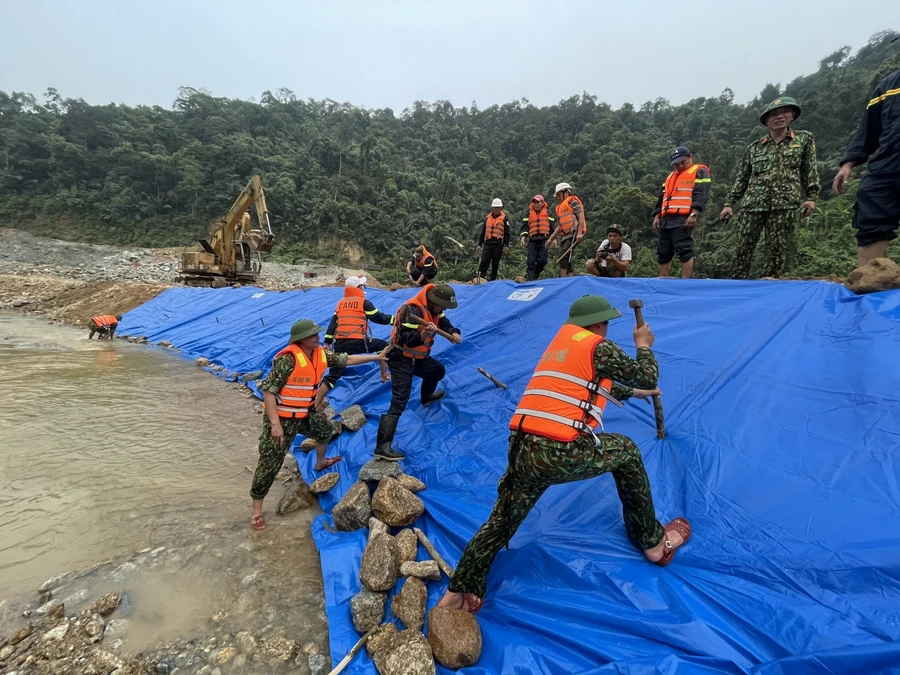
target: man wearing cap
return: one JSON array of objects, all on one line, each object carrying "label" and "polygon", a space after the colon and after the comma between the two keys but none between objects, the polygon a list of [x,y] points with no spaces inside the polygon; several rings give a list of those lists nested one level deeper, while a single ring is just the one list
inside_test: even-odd
[{"label": "man wearing cap", "polygon": [[95,333],[98,333],[98,340],[103,339],[111,339],[113,338],[118,325],[122,318],[122,315],[98,315],[90,319],[88,325],[90,331],[88,339],[92,339]]},{"label": "man wearing cap", "polygon": [[485,278],[489,262],[491,267],[490,281],[497,280],[500,261],[504,251],[509,252],[510,229],[508,216],[502,210],[502,201],[498,198],[493,200],[491,207],[491,211],[487,216],[481,228],[476,251],[482,253],[479,269],[479,278]]},{"label": "man wearing cap", "polygon": [[645,400],[657,393],[658,365],[651,348],[655,340],[648,324],[633,330],[638,359],[634,360],[612,341],[606,339],[609,321],[622,316],[602,295],[586,295],[571,304],[568,319],[543,354],[509,424],[508,466],[498,485],[498,498],[490,515],[466,547],[440,605],[477,612],[486,596],[488,575],[494,558],[508,543],[544,492],[551,486],[612,473],[622,505],[626,533],[630,541],[650,561],[663,567],[671,562],[677,549],[691,538],[691,527],[686,519],[678,517],[664,527],[657,519],[648,479],[638,447],[628,436],[603,432],[602,417],[608,402],[621,407],[623,400],[633,396]]},{"label": "man wearing cap", "polygon": [[334,433],[330,421],[314,408],[318,390],[327,368],[352,366],[374,361],[382,361],[386,358],[383,354],[365,355],[351,355],[324,350],[319,344],[319,334],[323,328],[310,319],[302,319],[292,324],[288,346],[275,355],[272,368],[262,385],[264,404],[263,430],[259,440],[259,461],[254,475],[250,492],[253,501],[251,524],[253,529],[260,530],[266,527],[262,512],[263,502],[297,434],[313,439],[316,443],[316,471],[322,471],[341,460],[340,456],[326,458],[327,443]]},{"label": "man wearing cap", "polygon": [[420,399],[423,406],[428,406],[444,397],[445,391],[436,391],[436,387],[445,374],[445,366],[430,355],[435,334],[438,329],[450,334],[452,343],[459,345],[462,341],[460,330],[452,325],[443,312],[447,309],[455,309],[458,305],[454,290],[448,285],[442,284],[436,285],[428,284],[398,309],[391,338],[394,348],[389,354],[388,365],[391,372],[392,397],[388,412],[380,417],[374,456],[378,458],[393,461],[404,459],[405,455],[393,448],[392,443],[400,416],[404,411],[411,395],[413,376],[422,379]]},{"label": "man wearing cap", "polygon": [[412,259],[407,263],[406,270],[409,279],[415,286],[421,286],[428,283],[436,277],[438,266],[435,257],[426,249],[424,245],[419,245],[413,252]]},{"label": "man wearing cap", "polygon": [[813,135],[807,131],[792,130],[791,125],[800,115],[801,109],[793,98],[781,97],[771,102],[760,115],[760,122],[770,130],[764,137],[750,144],[741,161],[737,178],[719,218],[724,220],[733,216],[733,206],[742,199],[737,231],[738,238],[731,274],[732,279],[748,278],[754,250],[761,234],[765,232],[766,240],[763,276],[782,277],[795,248],[796,228],[801,217],[807,217],[814,212],[820,189],[816,160],[816,149]]},{"label": "man wearing cap", "polygon": [[900,218],[900,70],[896,70],[878,83],[871,95],[857,134],[840,160],[841,167],[832,184],[835,194],[842,194],[854,166],[866,163],[874,153],[874,158],[868,162],[868,172],[863,178],[858,189],[854,206],[853,225],[857,232],[858,254],[858,265],[862,266],[876,258],[885,256],[890,240],[896,239]]},{"label": "man wearing cap", "polygon": [[681,278],[690,278],[693,267],[693,232],[697,219],[709,200],[711,181],[710,171],[705,165],[693,163],[692,154],[687,147],[679,146],[670,154],[670,162],[674,169],[664,183],[653,214],[653,229],[658,232],[657,254],[659,267],[657,276],[665,278],[669,276],[672,258],[677,254],[681,262]]},{"label": "man wearing cap", "polygon": [[[382,339],[374,338],[369,334],[369,322],[385,325],[393,325],[394,316],[381,313],[371,301],[365,298],[366,276],[350,276],[345,280],[344,296],[337,304],[336,309],[325,332],[324,341],[326,349],[353,355],[380,352],[388,346],[388,342]],[[337,366],[330,368],[323,380],[324,387],[320,387],[316,407],[321,408],[327,393],[333,388],[344,372],[344,368]],[[386,363],[382,361],[378,363],[381,371],[381,382],[387,382],[390,378]]]},{"label": "man wearing cap", "polygon": [[556,210],[558,224],[546,243],[547,248],[558,238],[563,255],[559,260],[560,269],[559,277],[571,276],[573,272],[573,250],[586,234],[586,224],[583,206],[579,198],[572,194],[571,186],[566,182],[557,184],[554,195],[558,202]]},{"label": "man wearing cap", "polygon": [[632,251],[630,246],[622,241],[623,232],[619,225],[613,224],[608,227],[608,237],[602,241],[593,259],[586,260],[585,271],[595,276],[617,278],[627,276],[627,269],[632,259]]},{"label": "man wearing cap", "polygon": [[548,253],[546,242],[555,224],[555,219],[550,216],[548,206],[541,194],[533,196],[527,215],[523,219],[524,223],[520,243],[522,247],[528,246],[526,263],[527,273],[526,279],[530,281],[538,279],[548,261]]}]

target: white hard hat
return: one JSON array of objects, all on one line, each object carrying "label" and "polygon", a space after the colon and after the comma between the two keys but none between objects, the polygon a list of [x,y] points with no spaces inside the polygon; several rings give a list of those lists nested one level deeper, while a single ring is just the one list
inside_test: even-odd
[{"label": "white hard hat", "polygon": [[571,191],[571,187],[568,183],[564,182],[557,184],[555,189],[554,194],[557,194],[562,191],[567,190]]},{"label": "white hard hat", "polygon": [[503,204],[501,200],[499,198],[495,198],[492,202],[491,207],[494,208],[502,208]]},{"label": "white hard hat", "polygon": [[351,276],[346,279],[345,283],[345,287],[356,287],[363,286],[367,284],[367,276]]}]

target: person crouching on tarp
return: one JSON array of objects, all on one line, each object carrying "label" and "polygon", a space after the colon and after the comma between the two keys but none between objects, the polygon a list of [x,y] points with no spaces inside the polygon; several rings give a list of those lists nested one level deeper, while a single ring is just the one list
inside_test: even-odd
[{"label": "person crouching on tarp", "polygon": [[486,591],[487,576],[496,554],[508,543],[537,501],[550,486],[612,473],[623,505],[624,524],[630,541],[651,561],[661,566],[669,565],[677,549],[691,538],[691,527],[686,519],[678,517],[664,527],[657,521],[648,479],[638,447],[631,439],[621,434],[595,433],[608,401],[621,407],[621,401],[633,396],[644,400],[657,393],[658,365],[651,348],[655,340],[648,324],[633,330],[638,359],[634,360],[612,341],[606,339],[609,321],[622,315],[600,295],[586,295],[571,304],[568,319],[544,353],[511,420],[507,469],[498,484],[498,497],[490,517],[468,543],[440,605],[475,612],[481,608]]}]

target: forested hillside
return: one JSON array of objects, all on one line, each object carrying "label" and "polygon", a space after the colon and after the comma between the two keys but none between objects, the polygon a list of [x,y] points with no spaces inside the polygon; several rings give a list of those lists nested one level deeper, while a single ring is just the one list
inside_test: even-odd
[{"label": "forested hillside", "polygon": [[[495,196],[503,199],[506,212],[518,222],[535,192],[550,197],[557,181],[568,181],[586,204],[589,234],[582,253],[595,249],[610,222],[622,224],[637,255],[636,272],[656,273],[651,211],[668,168],[667,155],[676,144],[688,145],[713,173],[713,197],[697,231],[695,276],[726,276],[730,259],[730,230],[715,223],[745,145],[766,131],[757,121],[762,105],[782,93],[797,98],[804,111],[796,126],[815,133],[824,196],[818,212],[806,222],[793,275],[844,274],[853,267],[855,246],[850,222],[856,182],[840,199],[827,199],[839,156],[854,133],[874,82],[900,66],[900,43],[888,44],[894,33],[883,33],[853,55],[846,47],[821,60],[819,70],[782,86],[771,83],[750,103],[735,102],[730,91],[675,106],[660,98],[636,108],[628,103],[616,111],[588,92],[543,108],[522,100],[483,109],[420,101],[398,114],[389,109],[370,110],[331,101],[302,101],[287,89],[263,93],[259,102],[224,99],[190,88],[181,89],[171,111],[157,106],[89,105],[79,99],[64,99],[52,88],[39,100],[29,93],[0,93],[0,223],[59,238],[145,246],[189,244],[205,232],[209,221],[223,214],[252,174],[261,173],[278,242],[272,254],[282,258],[347,256],[349,243],[363,250],[366,262],[397,266],[417,243],[425,243],[457,279],[475,274],[474,234]],[[518,249],[501,273],[511,277],[523,255]],[[447,236],[467,244],[463,252]]]}]

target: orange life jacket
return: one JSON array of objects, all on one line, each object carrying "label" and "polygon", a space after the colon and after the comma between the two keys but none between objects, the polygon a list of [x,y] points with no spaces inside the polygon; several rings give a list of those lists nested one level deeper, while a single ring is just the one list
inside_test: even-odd
[{"label": "orange life jacket", "polygon": [[282,418],[294,418],[301,419],[307,417],[312,406],[316,399],[319,386],[327,370],[327,359],[325,351],[321,346],[315,348],[311,361],[297,344],[292,343],[276,354],[275,359],[284,354],[293,354],[295,362],[294,368],[284,385],[276,396],[278,416]]},{"label": "orange life jacket", "polygon": [[100,327],[107,327],[118,323],[118,321],[114,315],[100,315],[92,318],[91,321],[96,325]]},{"label": "orange life jacket", "polygon": [[484,240],[488,241],[492,239],[504,240],[504,224],[506,220],[506,215],[501,212],[499,216],[495,217],[490,213],[486,218]]},{"label": "orange life jacket", "polygon": [[[557,219],[560,227],[562,235],[568,235],[573,232],[577,223],[577,219],[572,206],[573,203],[580,203],[580,201],[575,195],[571,195],[562,202],[556,206]],[[582,235],[586,233],[586,226],[581,233]]]},{"label": "orange life jacket", "polygon": [[[429,291],[435,288],[435,284],[427,284],[412,298],[398,308],[391,337],[391,341],[401,349],[402,356],[415,359],[423,359],[429,355],[434,341],[434,334],[423,335],[423,344],[416,347],[409,347],[399,343],[399,334],[405,306],[414,306],[419,310],[424,321],[437,324],[439,319],[429,310],[426,295]],[[411,322],[403,322],[403,326],[409,328],[415,327],[420,331],[424,328]]]},{"label": "orange life jacket", "polygon": [[528,232],[530,237],[541,236],[548,236],[550,233],[550,221],[546,203],[543,203],[540,211],[535,211],[533,207],[529,208],[528,219]]},{"label": "orange life jacket", "polygon": [[365,339],[368,329],[368,321],[364,309],[365,295],[363,290],[357,287],[344,287],[344,296],[338,303],[336,309],[337,322],[334,337],[338,340]]},{"label": "orange life jacket", "polygon": [[594,367],[594,353],[596,346],[605,338],[583,328],[570,324],[564,324],[543,355],[510,422],[510,429],[566,442],[575,440],[579,434],[585,432],[593,434],[598,425],[602,428],[602,416],[607,400],[623,405],[611,396],[612,380],[608,378],[597,378]]},{"label": "orange life jacket", "polygon": [[696,172],[702,168],[708,171],[707,167],[701,164],[694,164],[683,172],[674,171],[670,173],[665,182],[661,213],[662,217],[687,215],[691,214],[692,195],[696,180]]},{"label": "orange life jacket", "polygon": [[437,269],[438,267],[437,262],[435,257],[431,254],[422,246],[424,251],[421,257],[416,257],[416,267],[420,269],[424,269],[426,260],[430,257],[432,261],[434,268]]}]

